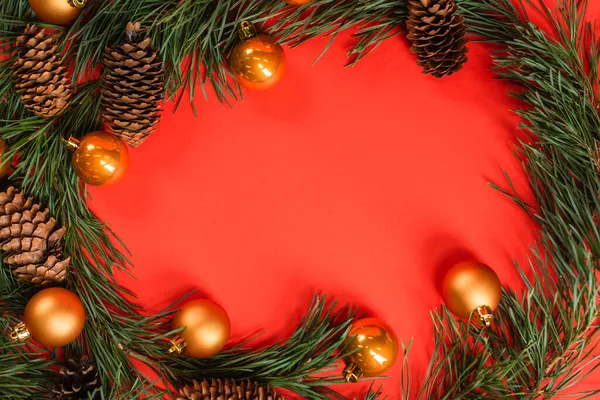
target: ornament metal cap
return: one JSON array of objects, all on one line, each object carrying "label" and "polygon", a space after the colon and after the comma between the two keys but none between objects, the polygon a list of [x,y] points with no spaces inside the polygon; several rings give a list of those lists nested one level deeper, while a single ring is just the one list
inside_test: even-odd
[{"label": "ornament metal cap", "polygon": [[30,332],[28,330],[24,322],[21,322],[15,326],[10,334],[10,337],[13,342],[22,343],[24,343],[30,340],[31,336]]},{"label": "ornament metal cap", "polygon": [[473,319],[477,320],[477,322],[481,324],[485,327],[490,327],[494,319],[493,313],[492,309],[488,306],[480,306],[475,309],[473,313]]},{"label": "ornament metal cap", "polygon": [[177,335],[172,339],[170,340],[171,346],[168,351],[169,354],[177,353],[178,354],[182,354],[185,349],[187,345],[183,338],[181,336]]},{"label": "ornament metal cap", "polygon": [[74,151],[78,149],[80,141],[72,136],[71,136],[67,139],[63,138],[61,139],[65,148],[70,151]]},{"label": "ornament metal cap", "polygon": [[343,371],[343,375],[345,379],[348,383],[357,383],[362,376],[363,372],[358,365],[354,364],[355,363],[350,363],[345,367]]},{"label": "ornament metal cap", "polygon": [[245,20],[240,23],[238,31],[238,38],[241,40],[245,40],[250,38],[256,35],[257,33],[255,27],[248,21]]},{"label": "ornament metal cap", "polygon": [[69,4],[74,7],[77,8],[82,8],[86,6],[88,1],[89,0],[69,0]]}]

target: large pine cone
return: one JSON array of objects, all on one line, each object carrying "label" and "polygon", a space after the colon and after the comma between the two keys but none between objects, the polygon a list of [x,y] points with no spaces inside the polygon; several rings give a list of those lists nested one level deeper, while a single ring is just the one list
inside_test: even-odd
[{"label": "large pine cone", "polygon": [[96,389],[100,387],[100,382],[97,369],[93,363],[86,357],[82,357],[79,362],[69,359],[66,366],[62,367],[60,371],[60,383],[56,385],[52,391],[55,399],[66,400],[87,400],[90,394]]},{"label": "large pine cone", "polygon": [[459,71],[467,60],[467,53],[464,21],[463,17],[456,14],[458,8],[453,0],[409,0],[409,16],[407,20],[408,39],[412,42],[411,51],[417,55],[417,64],[423,67],[423,73],[429,73],[439,78]]},{"label": "large pine cone", "polygon": [[24,32],[17,40],[16,60],[13,66],[13,73],[16,83],[16,92],[20,95],[25,107],[35,114],[42,117],[52,117],[61,113],[67,108],[72,98],[73,94],[67,75],[67,70],[62,64],[62,58],[58,52],[57,45],[54,37],[45,34],[45,30],[29,24]]},{"label": "large pine cone", "polygon": [[49,216],[49,209],[41,210],[41,206],[35,203],[31,197],[26,198],[22,192],[17,192],[14,187],[10,187],[4,192],[0,192],[0,248],[3,252],[4,262],[9,265],[15,275],[20,279],[43,285],[64,281],[69,264],[70,258],[64,258],[62,252],[62,238],[65,232],[65,227],[58,229],[56,220]]},{"label": "large pine cone", "polygon": [[139,146],[155,128],[161,116],[161,104],[164,94],[164,73],[157,49],[152,48],[152,41],[141,27],[140,23],[127,23],[125,43],[106,50],[103,62],[104,67],[101,104],[103,111],[103,119],[109,130],[120,137],[133,147]]},{"label": "large pine cone", "polygon": [[285,400],[280,396],[268,385],[262,385],[248,380],[237,383],[233,380],[217,380],[213,379],[212,381],[203,380],[200,382],[194,379],[193,384],[187,385],[180,389],[180,396],[176,400]]}]

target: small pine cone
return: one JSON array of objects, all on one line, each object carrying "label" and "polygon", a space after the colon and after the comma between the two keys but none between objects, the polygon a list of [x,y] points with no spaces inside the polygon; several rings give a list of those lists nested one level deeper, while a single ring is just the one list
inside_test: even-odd
[{"label": "small pine cone", "polygon": [[180,389],[180,396],[176,400],[284,400],[283,396],[279,396],[269,385],[261,385],[255,382],[248,380],[237,383],[233,380],[219,380],[212,379],[211,382],[204,380],[200,381],[194,380],[192,384],[187,385]]},{"label": "small pine cone", "polygon": [[17,59],[13,65],[13,74],[16,85],[16,92],[20,95],[25,107],[36,115],[47,118],[55,116],[63,112],[70,104],[73,94],[67,75],[66,67],[62,63],[62,58],[58,52],[56,41],[54,37],[46,34],[45,30],[33,25],[28,25],[23,34],[17,38],[17,48],[16,53]]},{"label": "small pine cone", "polygon": [[438,78],[449,75],[460,70],[467,59],[467,52],[464,21],[463,17],[456,14],[458,8],[453,0],[409,0],[408,8],[409,16],[406,23],[408,32],[407,38],[412,42],[411,51],[417,55],[417,64],[423,67],[423,73],[429,73]]},{"label": "small pine cone", "polygon": [[164,96],[164,72],[161,61],[158,56],[158,49],[153,49],[151,37],[146,37],[146,32],[139,23],[134,24],[128,23],[126,29],[125,43],[107,49],[103,61],[104,71],[103,75],[101,104],[103,120],[110,131],[120,137],[132,147],[136,147],[143,143],[159,122],[161,114],[161,103]]},{"label": "small pine cone", "polygon": [[94,390],[100,387],[100,382],[98,372],[96,366],[86,357],[82,357],[79,362],[69,359],[66,366],[63,366],[60,371],[60,383],[56,384],[52,391],[54,399],[65,400],[87,400]]},{"label": "small pine cone", "polygon": [[3,252],[4,261],[19,279],[29,281],[35,284],[47,285],[61,282],[65,279],[70,260],[68,257],[64,258],[62,254],[62,238],[65,232],[65,227],[59,228],[55,219],[49,216],[49,209],[41,210],[41,206],[35,203],[31,197],[26,198],[22,192],[17,192],[14,187],[10,187],[5,191],[0,193],[0,248]]}]

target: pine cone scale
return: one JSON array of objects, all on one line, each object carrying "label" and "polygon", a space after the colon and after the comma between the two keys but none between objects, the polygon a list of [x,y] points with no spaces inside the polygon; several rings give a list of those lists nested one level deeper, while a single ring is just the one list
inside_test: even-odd
[{"label": "pine cone scale", "polygon": [[[59,373],[60,379],[60,383],[55,385],[52,391],[56,400],[88,400],[90,394],[94,393],[95,390],[100,387],[99,375],[96,366],[86,357],[82,357],[78,362],[72,359],[69,359],[66,366],[62,367]],[[99,396],[95,396],[91,398],[96,398]]]},{"label": "pine cone scale", "polygon": [[139,23],[135,24],[127,23],[125,42],[120,45],[106,49],[103,61],[104,70],[101,94],[101,105],[103,112],[103,120],[110,131],[119,136],[131,146],[136,147],[143,143],[159,122],[162,110],[159,104],[164,96],[164,73],[161,62],[158,56],[158,50],[153,48],[151,38],[147,36]]},{"label": "pine cone scale", "polygon": [[67,107],[72,99],[73,93],[68,80],[66,70],[62,63],[62,59],[58,53],[58,47],[54,37],[46,35],[45,30],[30,24],[17,40],[17,58],[13,66],[13,75],[15,79],[15,87],[26,108],[33,113],[42,117],[51,117],[62,113]]},{"label": "pine cone scale", "polygon": [[70,258],[62,256],[62,241],[66,228],[58,226],[57,221],[49,215],[49,209],[41,211],[41,206],[35,203],[31,197],[25,198],[22,192],[17,192],[12,186],[4,192],[0,192],[0,249],[4,252],[3,257],[4,261],[11,269],[18,279],[44,285],[61,282],[65,279],[70,260]]},{"label": "pine cone scale", "polygon": [[175,400],[284,400],[284,398],[276,393],[272,387],[268,385],[261,385],[255,382],[249,380],[243,381],[212,379],[211,381],[205,380],[200,381],[196,380],[180,389],[180,396]]},{"label": "pine cone scale", "polygon": [[423,73],[430,73],[436,77],[443,77],[459,71],[467,60],[466,53],[467,53],[464,20],[462,16],[457,15],[458,7],[453,0],[409,0],[408,8],[409,14],[406,24],[408,32],[407,38],[412,42],[411,51],[417,55],[417,65],[423,67]]}]

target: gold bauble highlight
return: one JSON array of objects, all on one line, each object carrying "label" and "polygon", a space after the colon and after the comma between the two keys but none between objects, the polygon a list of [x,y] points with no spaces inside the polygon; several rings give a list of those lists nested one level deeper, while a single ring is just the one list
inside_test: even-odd
[{"label": "gold bauble highlight", "polygon": [[185,344],[185,353],[193,357],[202,358],[209,357],[221,351],[229,339],[230,333],[230,322],[227,314],[223,308],[217,304],[207,299],[200,299],[191,301],[185,304],[175,316],[172,323],[173,329],[177,329],[182,327],[186,327],[179,335]]},{"label": "gold bauble highlight", "polygon": [[345,361],[347,365],[343,372],[345,379],[349,382],[356,382],[362,377],[375,377],[380,375],[391,367],[396,360],[398,348],[396,335],[390,327],[382,321],[376,318],[365,318],[354,322],[348,335],[347,351],[351,351],[358,348],[358,351],[345,358]]},{"label": "gold bauble highlight", "polygon": [[86,315],[84,307],[80,299],[74,293],[62,288],[50,288],[41,291],[32,297],[27,304],[24,312],[23,321],[33,340],[46,347],[52,348],[56,348],[64,346],[73,341],[80,335],[84,327]]},{"label": "gold bauble highlight", "polygon": [[229,66],[237,81],[244,87],[253,90],[265,90],[270,88],[279,82],[284,75],[287,61],[284,50],[274,39],[269,36],[261,34],[257,34],[252,25],[245,21],[240,25],[239,36],[240,40],[232,49],[229,60]]},{"label": "gold bauble highlight", "polygon": [[30,7],[31,7],[39,19],[45,22],[57,25],[69,25],[74,22],[82,11],[88,0],[29,0]]},{"label": "gold bauble highlight", "polygon": [[443,280],[442,287],[442,295],[444,302],[450,311],[458,317],[468,319],[472,312],[474,318],[479,319],[482,324],[489,325],[493,317],[490,313],[495,310],[499,303],[501,296],[501,286],[500,281],[496,273],[488,266],[484,264],[476,262],[463,262],[455,265],[447,272]]},{"label": "gold bauble highlight", "polygon": [[114,183],[121,179],[129,167],[129,157],[128,150],[124,142],[116,136],[106,132],[98,131],[86,135],[79,141],[71,137],[66,143],[68,147],[73,151],[72,164],[77,174],[84,183],[95,186],[108,185]]}]

